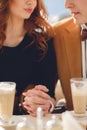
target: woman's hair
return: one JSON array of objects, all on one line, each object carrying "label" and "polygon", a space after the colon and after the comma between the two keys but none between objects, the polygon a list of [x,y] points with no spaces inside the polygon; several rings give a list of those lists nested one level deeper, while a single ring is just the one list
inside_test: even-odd
[{"label": "woman's hair", "polygon": [[[28,35],[32,37],[32,41],[31,44],[32,44],[36,41],[37,41],[37,45],[39,49],[43,52],[43,55],[46,51],[48,46],[46,42],[52,35],[51,36],[52,30],[50,29],[52,29],[48,22],[47,23],[48,17],[46,10],[46,9],[42,0],[37,0],[37,5],[35,9],[31,15],[29,19],[25,19],[24,23],[24,27]],[[9,0],[0,0],[0,46],[2,46],[4,41],[5,41],[6,37],[5,32],[7,26],[7,22],[9,15]]]},{"label": "woman's hair", "polygon": [[8,16],[9,15],[8,12],[8,0],[0,0],[0,48],[2,46],[4,41],[6,38],[5,32],[7,24]]}]

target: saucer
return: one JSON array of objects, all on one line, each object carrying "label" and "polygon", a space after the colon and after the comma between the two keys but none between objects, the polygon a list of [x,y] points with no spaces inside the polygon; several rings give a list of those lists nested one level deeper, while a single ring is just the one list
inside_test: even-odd
[{"label": "saucer", "polygon": [[70,112],[74,117],[81,118],[87,117],[87,110],[86,113],[82,114],[77,114],[73,111],[70,111]]}]

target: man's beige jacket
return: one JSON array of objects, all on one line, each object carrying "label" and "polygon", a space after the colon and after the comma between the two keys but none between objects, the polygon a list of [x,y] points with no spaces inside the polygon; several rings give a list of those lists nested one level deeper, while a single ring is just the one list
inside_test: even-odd
[{"label": "man's beige jacket", "polygon": [[81,45],[80,30],[81,30],[79,25],[75,24],[72,18],[68,18],[66,19],[65,19],[56,23],[57,24],[53,25],[54,31],[54,43],[56,54],[57,61],[58,73],[62,87],[63,91],[67,104],[67,106],[68,110],[72,110],[73,106],[72,104],[72,100],[70,84],[70,78],[75,77],[81,77],[82,73],[81,71],[82,66],[81,57]]}]

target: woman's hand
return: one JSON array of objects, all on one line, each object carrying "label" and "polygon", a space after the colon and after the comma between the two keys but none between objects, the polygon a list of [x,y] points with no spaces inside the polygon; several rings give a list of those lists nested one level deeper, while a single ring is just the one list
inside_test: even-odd
[{"label": "woman's hand", "polygon": [[22,94],[25,96],[23,104],[24,107],[30,115],[35,116],[36,116],[36,112],[38,107],[41,107],[43,111],[43,114],[46,115],[48,113],[51,106],[51,103],[49,102],[52,102],[52,98],[46,93],[49,91],[45,86],[41,85],[36,85],[35,88],[31,89],[24,93]]}]

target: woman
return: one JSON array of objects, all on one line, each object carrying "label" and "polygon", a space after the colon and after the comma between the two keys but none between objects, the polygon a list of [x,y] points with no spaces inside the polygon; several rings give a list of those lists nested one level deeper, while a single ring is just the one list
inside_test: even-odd
[{"label": "woman", "polygon": [[[20,106],[20,98],[22,94],[25,96],[24,101],[21,106],[31,115],[36,117],[36,113],[37,107],[42,107],[44,115],[49,112],[51,106],[54,102],[54,87],[57,80],[57,75],[56,66],[55,55],[53,45],[53,40],[51,36],[51,32],[52,32],[50,25],[46,22],[47,16],[44,5],[41,0],[1,0],[0,3],[0,81],[12,81],[17,83],[16,89],[17,89],[15,101],[14,114],[22,114],[23,112]],[[30,89],[31,84],[33,84],[34,89]],[[26,89],[27,88],[28,88],[27,92],[23,93]]]}]

